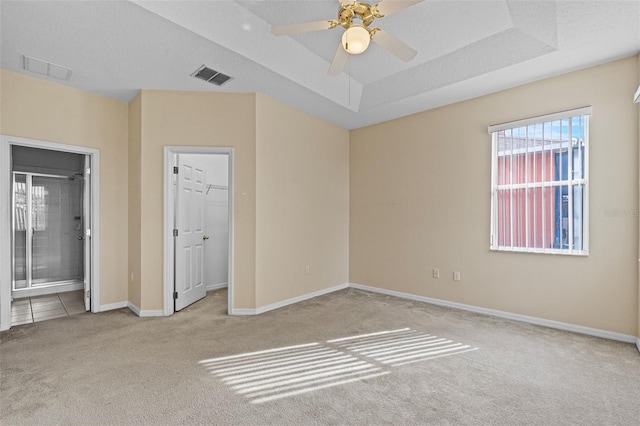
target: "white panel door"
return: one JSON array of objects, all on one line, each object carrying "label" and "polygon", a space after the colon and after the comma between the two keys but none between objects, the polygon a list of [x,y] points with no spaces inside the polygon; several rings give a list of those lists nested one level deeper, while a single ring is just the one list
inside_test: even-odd
[{"label": "white panel door", "polygon": [[197,165],[190,161],[186,161],[178,154],[178,167],[176,201],[176,228],[179,234],[175,238],[175,254],[176,258],[175,269],[176,273],[175,282],[175,311],[178,311],[206,296],[206,287],[204,281],[204,244],[206,240],[204,225],[205,191],[205,173],[203,167]]}]

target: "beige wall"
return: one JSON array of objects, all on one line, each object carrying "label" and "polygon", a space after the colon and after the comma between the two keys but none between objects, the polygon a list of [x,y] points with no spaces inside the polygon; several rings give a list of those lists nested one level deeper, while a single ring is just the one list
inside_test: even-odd
[{"label": "beige wall", "polygon": [[163,310],[163,146],[170,145],[234,147],[235,162],[234,177],[234,223],[235,227],[234,256],[234,308],[255,308],[255,302],[255,137],[256,133],[255,116],[255,94],[159,91],[142,90],[141,95],[141,134],[140,175],[141,259],[141,303],[139,307],[143,310]]},{"label": "beige wall", "polygon": [[[162,178],[163,146],[171,145],[235,147],[234,181],[235,197],[234,286],[235,308],[254,308],[347,282],[348,275],[348,132],[261,96],[245,94],[152,91],[142,90],[141,95],[141,144],[140,157],[131,159],[133,168],[139,163],[141,188],[138,196],[130,194],[132,206],[137,197],[140,201],[140,213],[131,212],[141,218],[141,310],[162,310],[162,252],[163,189]],[[311,264],[311,274],[304,275],[305,264]],[[274,244],[283,245],[282,251],[274,251]],[[129,155],[137,156],[131,147]]]},{"label": "beige wall", "polygon": [[[349,132],[266,97],[258,94],[256,113],[256,306],[260,307],[348,282],[349,176]],[[305,273],[305,265],[310,266],[309,273]]]},{"label": "beige wall", "polygon": [[[637,343],[639,344],[639,350],[640,348],[640,241],[639,243],[638,253],[639,261],[638,265],[639,269],[638,292],[638,322],[637,335],[639,339]],[[638,145],[640,148],[640,102],[635,106],[638,110]],[[638,77],[637,81],[638,83],[638,87],[640,87],[640,53],[637,57],[638,59]],[[640,163],[639,165],[639,171],[638,169],[639,178],[640,180]],[[639,211],[640,209],[640,203],[639,205]]]},{"label": "beige wall", "polygon": [[125,103],[57,84],[0,69],[0,85],[2,89],[0,100],[0,133],[8,135],[100,149],[100,200],[101,304],[109,304],[127,300],[127,202],[127,136],[128,107]]},{"label": "beige wall", "polygon": [[[628,101],[640,78],[640,55],[355,131],[347,132],[259,95],[243,94],[143,91],[129,104],[0,69],[0,133],[101,149],[101,304],[129,301],[144,310],[162,310],[163,145],[235,146],[235,260],[236,308],[255,308],[346,282],[353,282],[636,335],[640,335],[640,300],[637,262],[638,246],[638,221],[631,217],[605,217],[605,209],[637,209],[640,114]],[[587,105],[594,106],[591,130],[591,254],[587,258],[489,252],[488,248],[490,147],[487,125]],[[453,283],[451,276],[453,269],[462,271],[462,281]],[[441,279],[430,278],[433,266],[441,269]],[[308,263],[311,274],[303,274]]]},{"label": "beige wall", "polygon": [[[638,206],[638,111],[628,100],[638,81],[638,58],[633,57],[380,124],[352,131],[350,139],[350,282],[634,335],[638,334],[638,220],[634,217],[605,217],[605,209],[635,210]],[[489,251],[491,138],[487,131],[487,125],[592,105],[590,168],[590,256],[584,257],[495,252]],[[453,270],[461,271],[463,281],[453,282]],[[441,279],[432,279],[432,267],[441,270]]]},{"label": "beige wall", "polygon": [[128,204],[129,208],[128,257],[128,277],[129,281],[128,292],[128,301],[139,308],[141,304],[141,285],[142,281],[141,270],[142,255],[141,250],[141,225],[142,221],[141,210],[141,167],[142,159],[141,155],[142,141],[141,92],[129,104],[128,136],[129,140],[128,149]]}]

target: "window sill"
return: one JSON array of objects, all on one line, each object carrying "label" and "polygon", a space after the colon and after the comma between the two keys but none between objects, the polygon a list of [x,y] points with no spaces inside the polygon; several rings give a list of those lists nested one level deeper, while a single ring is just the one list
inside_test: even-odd
[{"label": "window sill", "polygon": [[540,254],[545,254],[558,255],[569,256],[588,257],[590,252],[584,250],[580,251],[573,251],[557,249],[540,249],[522,248],[502,247],[498,246],[496,247],[490,247],[490,251],[501,252],[521,253]]}]

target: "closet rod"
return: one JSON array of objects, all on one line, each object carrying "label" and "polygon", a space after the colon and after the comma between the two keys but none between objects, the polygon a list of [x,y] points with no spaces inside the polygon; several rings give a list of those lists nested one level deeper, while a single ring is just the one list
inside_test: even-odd
[{"label": "closet rod", "polygon": [[218,185],[209,184],[208,186],[207,184],[207,191],[205,195],[209,194],[208,193],[211,189],[224,190],[228,190],[228,186],[224,186]]}]

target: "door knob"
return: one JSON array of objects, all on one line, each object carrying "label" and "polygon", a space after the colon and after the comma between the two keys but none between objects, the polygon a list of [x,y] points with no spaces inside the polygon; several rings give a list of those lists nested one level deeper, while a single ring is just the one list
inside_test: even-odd
[{"label": "door knob", "polygon": [[78,240],[84,240],[84,237],[80,236],[78,236]]},{"label": "door knob", "polygon": [[205,235],[201,238],[204,240],[208,240],[209,238],[209,236]]}]

